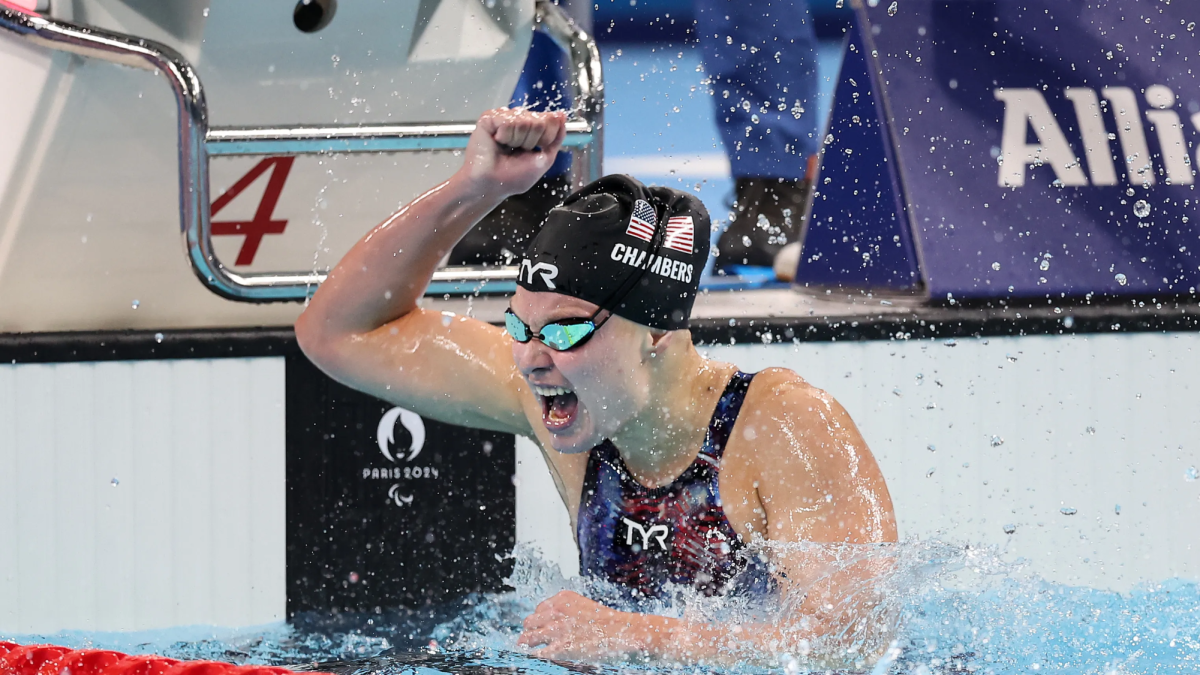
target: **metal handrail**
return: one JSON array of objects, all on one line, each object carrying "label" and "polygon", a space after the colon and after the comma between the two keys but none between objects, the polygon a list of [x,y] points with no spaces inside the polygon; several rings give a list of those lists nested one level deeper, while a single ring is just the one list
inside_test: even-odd
[{"label": "metal handrail", "polygon": [[[283,129],[226,127],[211,129],[205,137],[208,156],[283,155],[326,153],[398,152],[409,151],[463,149],[474,128],[474,124],[409,124],[405,125],[369,125],[318,127],[302,127]],[[563,145],[569,148],[584,147],[593,142],[594,137],[591,124],[581,119],[567,122],[567,135]]]},{"label": "metal handrail", "polygon": [[[213,248],[210,215],[208,164],[210,156],[426,151],[465,148],[474,124],[427,124],[268,128],[209,128],[203,88],[194,67],[174,49],[153,41],[46,18],[0,0],[0,28],[40,46],[164,74],[174,93],[178,112],[180,184],[180,223],[189,262],[200,280],[212,291],[230,300],[257,302],[305,300],[326,277],[324,272],[307,272],[239,274],[222,265]],[[590,36],[571,22],[560,9],[547,0],[536,0],[535,28],[544,31],[569,55],[574,120],[568,121],[566,147],[576,148],[572,171],[577,185],[599,177],[603,104],[602,71],[598,48]],[[441,269],[431,278],[433,283],[466,284],[516,280],[516,267],[460,268]]]}]

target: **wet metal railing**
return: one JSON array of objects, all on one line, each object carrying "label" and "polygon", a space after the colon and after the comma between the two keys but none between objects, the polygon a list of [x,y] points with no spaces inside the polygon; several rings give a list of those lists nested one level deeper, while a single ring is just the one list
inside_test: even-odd
[{"label": "wet metal railing", "polygon": [[[273,128],[209,128],[203,88],[194,67],[174,49],[157,42],[50,19],[0,0],[0,30],[47,48],[161,73],[173,89],[178,110],[180,223],[189,262],[200,280],[214,293],[233,300],[255,302],[292,301],[306,299],[327,276],[322,272],[238,273],[222,264],[214,252],[210,216],[208,163],[210,156],[289,155],[328,153],[379,153],[465,149],[474,124],[442,123]],[[573,181],[579,186],[600,176],[603,87],[600,55],[593,38],[573,24],[560,9],[547,0],[536,0],[535,29],[544,31],[568,55],[574,118],[568,122],[565,147],[575,149],[572,170]],[[485,282],[516,280],[516,267],[475,268],[451,267],[436,271],[432,281],[439,286],[470,290]]]}]

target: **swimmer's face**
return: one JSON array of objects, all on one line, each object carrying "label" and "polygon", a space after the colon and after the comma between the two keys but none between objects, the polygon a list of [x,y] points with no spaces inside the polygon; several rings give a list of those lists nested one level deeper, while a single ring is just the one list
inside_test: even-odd
[{"label": "swimmer's face", "polygon": [[[615,433],[644,407],[649,397],[650,372],[647,364],[650,329],[613,315],[583,344],[567,351],[557,352],[536,339],[523,344],[512,340],[514,361],[541,407],[541,423],[549,433],[554,449],[566,453],[585,452]],[[545,324],[560,320],[591,317],[598,307],[592,303],[555,293],[530,291],[519,287],[511,300],[511,309],[536,335]]]}]

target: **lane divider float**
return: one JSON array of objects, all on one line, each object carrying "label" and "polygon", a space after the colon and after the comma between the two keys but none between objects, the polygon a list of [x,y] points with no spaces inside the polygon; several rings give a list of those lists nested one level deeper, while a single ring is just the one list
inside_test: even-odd
[{"label": "lane divider float", "polygon": [[[281,667],[250,665],[239,665],[214,661],[184,661],[151,655],[129,655],[114,651],[97,649],[73,650],[69,648],[51,645],[38,645],[22,646],[15,643],[0,641],[0,675],[295,675],[294,671]],[[307,673],[304,675],[330,675],[326,673]]]}]

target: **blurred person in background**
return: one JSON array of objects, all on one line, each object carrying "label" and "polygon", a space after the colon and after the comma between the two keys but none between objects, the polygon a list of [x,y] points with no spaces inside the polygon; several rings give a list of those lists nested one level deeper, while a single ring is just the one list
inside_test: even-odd
[{"label": "blurred person in background", "polygon": [[785,244],[797,241],[811,191],[817,147],[818,121],[814,111],[817,88],[816,38],[807,0],[695,0],[696,27],[705,67],[711,79],[716,116],[735,182],[734,203],[731,222],[717,243],[717,270],[728,272],[733,265],[772,266],[777,253]]}]

